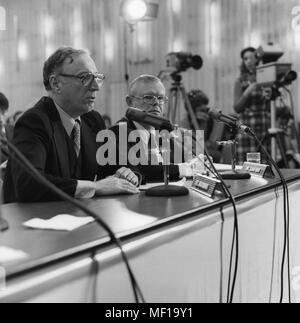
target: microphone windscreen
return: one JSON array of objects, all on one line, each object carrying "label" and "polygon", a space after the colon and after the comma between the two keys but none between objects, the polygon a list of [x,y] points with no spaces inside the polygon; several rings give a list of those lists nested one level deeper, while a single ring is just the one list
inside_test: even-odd
[{"label": "microphone windscreen", "polygon": [[126,117],[130,120],[135,121],[139,123],[146,124],[152,126],[156,129],[159,130],[163,130],[172,131],[174,130],[174,126],[172,124],[168,119],[147,113],[138,109],[130,107],[127,111],[126,113]]}]

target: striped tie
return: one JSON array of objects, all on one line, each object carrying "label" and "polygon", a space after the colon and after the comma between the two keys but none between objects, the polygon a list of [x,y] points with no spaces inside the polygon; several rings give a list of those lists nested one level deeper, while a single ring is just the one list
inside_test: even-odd
[{"label": "striped tie", "polygon": [[74,144],[74,148],[77,156],[78,158],[80,151],[80,130],[81,132],[80,125],[80,121],[76,119],[75,121],[75,125],[74,126],[71,134],[71,138]]}]

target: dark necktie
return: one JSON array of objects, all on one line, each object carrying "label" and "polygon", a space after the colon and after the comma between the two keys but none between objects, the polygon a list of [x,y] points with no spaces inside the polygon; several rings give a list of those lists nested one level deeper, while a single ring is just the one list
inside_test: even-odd
[{"label": "dark necktie", "polygon": [[74,126],[71,134],[71,138],[74,144],[74,148],[77,156],[78,158],[80,151],[80,121],[76,119],[75,121],[75,125]]}]

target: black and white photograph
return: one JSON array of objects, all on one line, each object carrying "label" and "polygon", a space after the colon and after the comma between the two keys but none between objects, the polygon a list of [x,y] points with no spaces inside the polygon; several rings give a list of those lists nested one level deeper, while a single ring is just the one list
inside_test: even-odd
[{"label": "black and white photograph", "polygon": [[300,0],[0,0],[0,303],[96,303],[100,305],[100,320],[190,320],[200,317],[199,303],[300,303],[300,89],[298,75],[300,71]]}]

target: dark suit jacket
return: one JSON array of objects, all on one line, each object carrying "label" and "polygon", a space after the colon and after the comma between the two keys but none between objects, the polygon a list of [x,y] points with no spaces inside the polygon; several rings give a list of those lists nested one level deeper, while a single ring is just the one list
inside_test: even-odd
[{"label": "dark suit jacket", "polygon": [[[9,153],[9,151],[7,145],[3,143],[1,143],[0,162],[1,164],[8,159],[7,157]],[[5,125],[4,130],[5,128],[5,134],[1,132],[1,135],[5,137],[6,139],[11,140],[12,136],[12,134],[13,130],[11,126]],[[2,173],[1,176],[3,176]]]},{"label": "dark suit jacket", "polygon": [[[96,175],[99,171],[96,159],[96,152],[98,148],[96,141],[97,132],[106,128],[103,120],[99,113],[93,111],[81,116],[81,161],[82,165],[80,179],[71,174],[70,166],[73,161],[70,141],[64,128],[57,110],[52,99],[48,97],[43,97],[34,107],[26,112],[18,121],[15,127],[13,141],[15,145],[28,159],[38,171],[57,187],[71,196],[74,196],[77,185],[77,179],[94,181]],[[50,191],[30,176],[10,157],[8,164],[3,185],[4,199],[4,203],[21,202],[35,202],[59,200],[58,196]]]},{"label": "dark suit jacket", "polygon": [[[118,169],[121,166],[130,168],[133,171],[140,173],[143,177],[143,182],[148,182],[163,181],[164,177],[163,166],[161,165],[143,165],[135,166],[129,164],[125,165],[117,165]],[[119,124],[123,122],[127,123],[127,139],[131,131],[137,130],[135,124],[130,120],[125,117],[116,124],[110,130],[114,132],[116,136],[117,142],[117,152],[119,151],[118,143],[119,133]],[[178,165],[171,164],[169,168],[170,176],[170,180],[179,180],[179,169]],[[127,147],[128,153],[131,148],[136,144],[134,143],[127,142]],[[111,167],[110,170],[112,174],[116,170]],[[117,162],[119,158],[118,153],[117,155]]]}]

